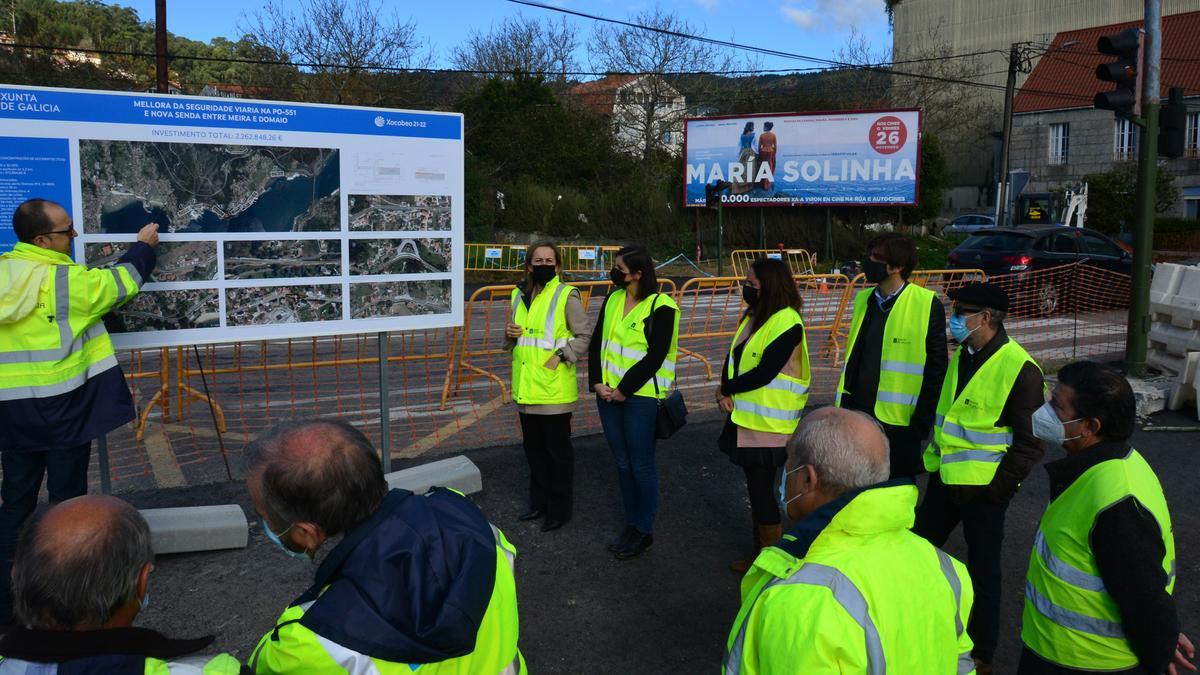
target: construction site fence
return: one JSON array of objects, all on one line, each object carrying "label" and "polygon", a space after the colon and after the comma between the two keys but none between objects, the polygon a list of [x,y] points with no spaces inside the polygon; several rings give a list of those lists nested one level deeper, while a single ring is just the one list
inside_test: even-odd
[{"label": "construction site fence", "polygon": [[744,276],[753,262],[761,258],[776,259],[786,262],[794,275],[815,274],[815,256],[805,249],[793,248],[776,249],[740,249],[731,251],[730,256],[732,269],[735,276]]},{"label": "construction site fence", "polygon": [[[351,420],[378,444],[383,415],[388,416],[391,457],[403,459],[520,442],[520,429],[510,391],[511,357],[504,344],[504,328],[511,315],[511,284],[480,287],[467,300],[462,327],[375,334],[245,342],[182,348],[125,351],[118,354],[139,408],[139,420],[109,436],[107,461],[93,464],[93,480],[104,467],[116,491],[199,484],[241,478],[245,446],[282,420],[336,416]],[[988,279],[1006,289],[1011,299],[1005,329],[1047,369],[1080,358],[1115,360],[1123,356],[1129,292],[1127,275],[1077,264],[1033,272],[1018,272]],[[740,276],[663,279],[660,290],[673,296],[680,308],[677,379],[695,419],[717,418],[713,390],[743,311]],[[844,363],[855,295],[869,287],[862,275],[797,274],[812,368],[811,406],[830,403]],[[985,276],[979,270],[925,270],[912,273],[909,282],[935,290],[948,314],[952,304],[946,293]],[[577,368],[580,396],[572,422],[574,434],[599,433],[599,423],[586,380],[587,363]],[[576,281],[590,328],[611,286],[609,281]],[[388,390],[386,410],[380,406],[380,346],[385,347]]]}]

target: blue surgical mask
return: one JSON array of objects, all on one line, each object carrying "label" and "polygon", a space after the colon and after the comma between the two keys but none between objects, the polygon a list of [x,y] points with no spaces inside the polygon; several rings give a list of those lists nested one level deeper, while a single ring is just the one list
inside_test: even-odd
[{"label": "blue surgical mask", "polygon": [[[958,343],[963,344],[974,331],[978,329],[968,329],[966,323],[968,317],[960,314],[955,313],[951,315],[948,325],[951,335]],[[969,315],[974,316],[980,312]]]},{"label": "blue surgical mask", "polygon": [[1061,447],[1065,442],[1077,439],[1080,435],[1067,438],[1065,434],[1065,424],[1080,421],[1077,419],[1064,422],[1059,418],[1049,401],[1032,414],[1032,422],[1033,432],[1036,437],[1054,446]]},{"label": "blue surgical mask", "polygon": [[281,538],[284,535],[291,529],[291,525],[281,533],[276,535],[270,527],[265,518],[260,518],[261,525],[268,539],[279,549],[292,558],[303,560],[311,560],[307,552],[298,552],[288,549],[284,544]]},{"label": "blue surgical mask", "polygon": [[140,602],[139,612],[145,612],[149,605],[149,593],[147,588],[147,590]]},{"label": "blue surgical mask", "polygon": [[801,492],[790,499],[786,497],[786,482],[789,475],[805,467],[807,465],[800,465],[789,471],[785,469],[781,475],[778,491],[778,500],[782,509],[786,512],[787,507],[790,502],[803,496],[805,493]]}]

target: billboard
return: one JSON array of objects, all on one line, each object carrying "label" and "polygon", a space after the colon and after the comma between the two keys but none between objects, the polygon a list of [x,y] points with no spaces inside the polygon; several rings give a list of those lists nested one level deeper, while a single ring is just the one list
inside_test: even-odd
[{"label": "billboard", "polygon": [[0,251],[12,247],[11,213],[20,202],[33,196],[56,200],[72,213],[76,228],[74,259],[94,267],[114,264],[148,222],[160,223],[158,265],[140,294],[107,321],[117,347],[136,348],[442,327],[463,323],[463,120],[456,114],[229,99],[57,89],[0,85],[0,224]]},{"label": "billboard", "polygon": [[688,208],[706,205],[706,185],[729,182],[720,193],[725,206],[859,205],[863,206],[916,205],[918,198],[921,115],[918,109],[774,114],[727,117],[693,118],[685,121],[685,160],[684,203]]}]

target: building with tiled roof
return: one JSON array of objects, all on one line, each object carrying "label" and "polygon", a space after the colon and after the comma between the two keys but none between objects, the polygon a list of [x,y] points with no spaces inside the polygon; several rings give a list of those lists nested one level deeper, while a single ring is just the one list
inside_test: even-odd
[{"label": "building with tiled roof", "polygon": [[569,93],[586,109],[611,121],[615,143],[621,150],[639,155],[644,152],[647,139],[677,154],[682,148],[682,122],[687,110],[685,97],[657,75],[610,74],[602,78],[578,84]]},{"label": "building with tiled roof", "polygon": [[[1117,118],[1113,112],[1092,107],[1095,94],[1113,89],[1115,85],[1096,79],[1096,67],[1117,58],[1097,52],[1097,39],[1132,28],[1141,28],[1141,21],[1060,32],[1051,40],[1049,52],[1042,56],[1015,97],[1010,169],[1029,172],[1028,192],[1051,191],[1057,187],[1082,181],[1086,175],[1107,172],[1123,162],[1137,162],[1140,129],[1130,121]],[[1174,176],[1174,184],[1180,191],[1180,200],[1166,215],[1200,220],[1200,38],[1200,11],[1164,16],[1162,26],[1161,95],[1165,103],[1170,87],[1183,87],[1187,111],[1184,158],[1162,161],[1163,168]]]}]

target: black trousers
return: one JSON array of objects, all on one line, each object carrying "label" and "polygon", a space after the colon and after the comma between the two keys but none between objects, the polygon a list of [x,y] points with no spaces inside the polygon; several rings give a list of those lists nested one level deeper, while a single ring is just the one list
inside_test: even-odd
[{"label": "black trousers", "polygon": [[49,500],[52,505],[87,493],[87,478],[91,442],[75,447],[51,450],[22,452],[14,451],[0,452],[0,465],[3,475],[0,485],[0,624],[10,622],[13,612],[10,576],[18,534],[23,525],[35,511],[41,486],[45,479]]},{"label": "black trousers", "polygon": [[1005,516],[1008,504],[995,504],[990,502],[961,504],[954,500],[949,488],[941,480],[936,472],[930,475],[927,492],[917,511],[913,532],[923,537],[936,546],[942,547],[949,536],[961,521],[968,550],[966,566],[974,587],[975,599],[967,630],[974,644],[972,655],[986,663],[992,663],[998,639],[1001,583],[1001,557]]},{"label": "black trousers", "polygon": [[749,500],[751,505],[753,518],[756,525],[781,525],[781,517],[778,499],[778,479],[780,468],[773,466],[756,464],[743,466],[747,483]]},{"label": "black trousers", "polygon": [[571,413],[544,415],[520,413],[524,449],[530,469],[530,506],[534,509],[545,510],[548,519],[569,520],[572,514],[573,496],[574,455],[570,427]]}]

